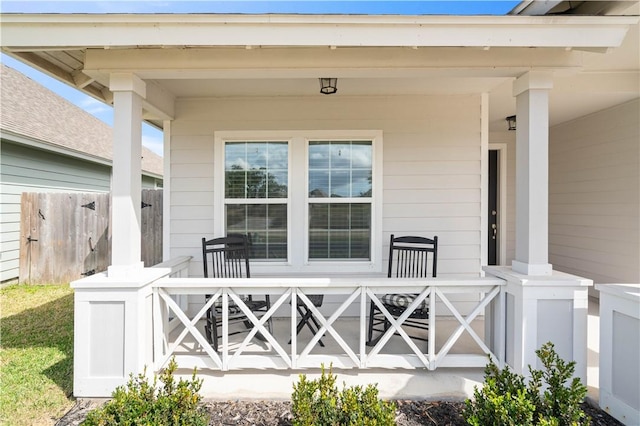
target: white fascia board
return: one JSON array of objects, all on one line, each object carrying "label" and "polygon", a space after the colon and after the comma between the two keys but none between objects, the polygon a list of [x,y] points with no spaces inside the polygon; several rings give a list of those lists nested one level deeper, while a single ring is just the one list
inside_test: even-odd
[{"label": "white fascia board", "polygon": [[0,16],[2,27],[2,45],[11,50],[25,51],[52,48],[64,49],[85,48],[150,47],[273,46],[369,46],[444,47],[460,46],[477,47],[616,47],[620,45],[630,25],[638,23],[638,17],[600,16],[422,16],[314,15],[155,15],[6,14]]}]

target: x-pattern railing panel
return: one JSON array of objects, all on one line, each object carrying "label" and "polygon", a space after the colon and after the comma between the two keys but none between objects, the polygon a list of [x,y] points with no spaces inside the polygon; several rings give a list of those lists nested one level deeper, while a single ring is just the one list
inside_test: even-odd
[{"label": "x-pattern railing panel", "polygon": [[426,287],[413,301],[397,319],[391,314],[377,296],[371,289],[365,290],[371,301],[378,307],[390,324],[389,328],[380,339],[368,355],[367,359],[374,358],[387,343],[394,334],[399,334],[408,345],[425,367],[429,367],[429,361],[425,355],[401,326],[411,315],[415,310],[425,299],[431,292],[431,287]]},{"label": "x-pattern railing panel", "polygon": [[[470,324],[493,302],[498,303],[499,311],[504,311],[503,280],[488,278],[467,278],[407,280],[371,278],[261,278],[239,279],[165,278],[154,283],[156,305],[154,325],[155,331],[156,368],[162,367],[184,342],[187,336],[191,335],[206,357],[210,358],[214,367],[224,371],[252,367],[292,369],[314,367],[318,359],[341,359],[344,367],[366,368],[371,367],[407,368],[424,367],[431,369],[452,364],[446,360],[455,358],[456,365],[465,366],[464,355],[450,355],[451,349],[465,331],[484,353],[499,361],[504,358],[502,345],[495,354]],[[426,299],[432,316],[429,321],[428,343],[422,350],[404,329],[403,324]],[[198,327],[198,323],[215,302],[222,306],[222,340],[219,353],[213,350]],[[370,302],[375,303],[391,325],[372,349],[365,346],[368,306]],[[289,352],[267,327],[267,322],[288,300],[291,304],[290,348]],[[296,306],[303,303],[319,323],[319,328],[304,347],[299,350],[296,331]],[[252,326],[242,341],[230,350],[228,306],[234,303],[247,317]],[[435,341],[438,318],[434,315],[437,302],[445,306],[459,324],[437,353]],[[359,303],[359,327],[357,347],[352,347],[335,326],[338,319],[342,318],[349,307]],[[381,294],[402,292],[417,294],[416,298],[399,317],[393,317],[380,300]],[[170,296],[177,295],[212,295],[193,317],[189,317]],[[268,294],[277,295],[269,310],[262,317],[257,317],[246,304],[243,296],[249,294]],[[326,315],[308,299],[308,294],[338,294],[344,297],[338,307]],[[470,293],[481,294],[480,300],[466,316],[460,312],[449,296],[454,293]],[[162,330],[167,321],[161,320],[162,312],[171,313],[184,328],[169,343],[168,330]],[[381,353],[394,335],[399,335],[409,348],[411,353],[397,354]],[[263,336],[270,349],[267,354],[250,354],[249,345],[258,332]],[[331,337],[336,344],[336,353],[311,354],[323,337]],[[504,340],[504,329],[497,330],[498,338]]]}]

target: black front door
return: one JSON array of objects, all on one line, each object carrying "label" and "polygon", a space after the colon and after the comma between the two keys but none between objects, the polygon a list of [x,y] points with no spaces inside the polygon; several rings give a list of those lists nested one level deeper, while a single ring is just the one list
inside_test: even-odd
[{"label": "black front door", "polygon": [[487,260],[489,265],[498,265],[498,178],[498,158],[499,152],[496,150],[489,150],[488,173],[488,255]]}]

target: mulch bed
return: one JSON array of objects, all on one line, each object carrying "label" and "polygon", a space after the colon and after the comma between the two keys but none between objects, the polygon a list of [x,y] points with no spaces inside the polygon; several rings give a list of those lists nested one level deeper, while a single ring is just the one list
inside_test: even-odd
[{"label": "mulch bed", "polygon": [[[215,426],[229,426],[233,425],[252,426],[288,426],[292,425],[291,410],[291,405],[289,401],[207,401],[203,404],[211,416],[209,425]],[[462,426],[467,425],[461,414],[464,406],[464,402],[438,401],[422,401],[398,400],[397,426],[406,426],[434,425],[443,426]],[[55,426],[76,426],[82,422],[89,411],[99,406],[100,402],[91,400],[78,400],[73,408],[61,419],[57,422]],[[586,414],[591,417],[593,426],[622,426],[622,424],[602,410],[587,403],[583,403],[583,408]]]}]

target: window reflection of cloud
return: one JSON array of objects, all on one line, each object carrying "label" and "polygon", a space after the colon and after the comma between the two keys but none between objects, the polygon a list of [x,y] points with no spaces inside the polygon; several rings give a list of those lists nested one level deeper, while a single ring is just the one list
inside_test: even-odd
[{"label": "window reflection of cloud", "polygon": [[285,187],[287,186],[288,182],[288,173],[285,171],[275,171],[277,172],[273,172],[269,173],[269,175],[275,182],[276,183]]},{"label": "window reflection of cloud", "polygon": [[285,143],[270,143],[268,149],[268,164],[270,169],[274,168],[278,168],[283,169],[288,167],[288,145]]},{"label": "window reflection of cloud", "polygon": [[350,173],[347,171],[333,171],[331,174],[331,194],[346,197],[350,197],[350,189],[351,185],[350,178]]},{"label": "window reflection of cloud", "polygon": [[227,160],[227,168],[228,170],[233,169],[238,167],[243,170],[247,170],[249,169],[249,165],[245,159],[243,158],[237,158],[234,160]]},{"label": "window reflection of cloud", "polygon": [[372,158],[370,146],[365,149],[354,149],[352,153],[352,167],[357,168],[371,168],[372,162]]}]

